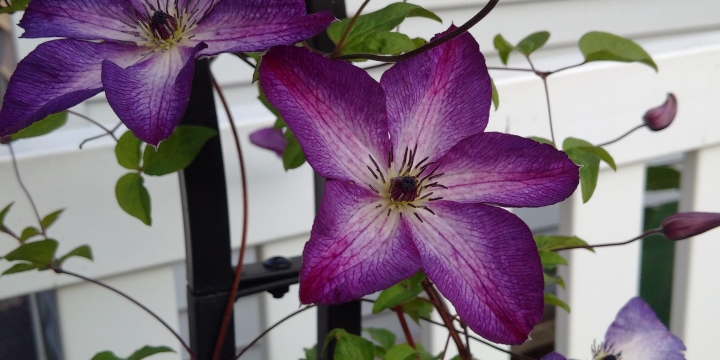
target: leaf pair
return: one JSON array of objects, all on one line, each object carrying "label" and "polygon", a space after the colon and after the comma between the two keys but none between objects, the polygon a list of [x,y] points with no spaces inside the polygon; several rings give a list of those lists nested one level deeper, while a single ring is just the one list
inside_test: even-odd
[{"label": "leaf pair", "polygon": [[23,244],[3,257],[8,261],[19,261],[1,275],[6,275],[34,270],[36,269],[41,271],[46,270],[53,266],[60,266],[68,259],[72,257],[82,257],[91,260],[93,259],[91,249],[86,245],[76,248],[54,262],[56,252],[58,247],[58,242],[52,238]]},{"label": "leaf pair", "polygon": [[494,45],[503,64],[507,65],[510,53],[513,51],[517,51],[527,57],[535,51],[544,46],[550,36],[550,33],[546,31],[540,31],[542,32],[537,32],[530,35],[521,40],[518,44],[514,46],[505,39],[502,35],[498,34],[494,39]]},{"label": "leaf pair", "polygon": [[618,169],[611,155],[604,148],[597,147],[586,141],[570,137],[565,140],[563,144],[563,149],[572,161],[576,164],[582,166],[580,169],[580,182],[583,201],[585,203],[590,200],[596,188],[599,174],[599,170],[600,160],[605,162],[614,170]]}]

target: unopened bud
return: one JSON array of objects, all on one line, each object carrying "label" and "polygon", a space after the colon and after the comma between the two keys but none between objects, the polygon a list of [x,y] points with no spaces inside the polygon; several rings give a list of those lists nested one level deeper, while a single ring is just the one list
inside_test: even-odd
[{"label": "unopened bud", "polygon": [[661,223],[661,229],[664,236],[671,240],[682,240],[705,232],[720,226],[720,213],[687,212],[670,215]]},{"label": "unopened bud", "polygon": [[9,144],[11,141],[11,136],[0,136],[0,144],[4,144],[2,145]]},{"label": "unopened bud", "polygon": [[660,106],[647,111],[643,118],[646,125],[653,131],[659,131],[668,127],[673,121],[677,112],[677,98],[671,93],[669,93],[666,102]]},{"label": "unopened bud", "polygon": [[282,157],[287,145],[287,141],[281,129],[274,128],[264,128],[251,133],[249,136],[251,143],[262,148],[273,151],[277,154]]}]

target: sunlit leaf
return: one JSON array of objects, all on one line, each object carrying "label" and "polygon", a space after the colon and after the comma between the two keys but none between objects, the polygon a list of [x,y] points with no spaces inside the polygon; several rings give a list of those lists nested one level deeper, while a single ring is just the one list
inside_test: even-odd
[{"label": "sunlit leaf", "polygon": [[33,237],[41,234],[41,231],[34,227],[30,226],[31,227],[26,227],[22,232],[20,236],[20,240],[25,241]]},{"label": "sunlit leaf", "polygon": [[41,226],[43,229],[47,229],[51,227],[59,217],[64,211],[64,209],[60,209],[50,214],[45,216],[41,221]]},{"label": "sunlit leaf", "polygon": [[197,126],[178,126],[172,136],[160,143],[157,150],[151,146],[146,146],[143,156],[143,173],[154,176],[160,176],[172,173],[183,169],[190,165],[208,140],[218,135],[216,131],[207,127]]},{"label": "sunlit leaf", "polygon": [[555,268],[559,265],[563,265],[567,266],[568,264],[566,260],[562,256],[555,252],[544,250],[539,252],[540,257],[543,269],[551,269]]},{"label": "sunlit leaf", "polygon": [[633,41],[610,33],[593,31],[583,35],[579,42],[579,47],[584,56],[586,62],[607,60],[611,61],[630,62],[639,62],[647,65],[658,71],[658,67],[649,54],[641,47]]},{"label": "sunlit leaf", "polygon": [[583,201],[585,203],[590,200],[596,188],[599,174],[600,158],[596,155],[577,148],[572,148],[565,151],[571,160],[576,164],[582,166],[579,171],[581,190]]},{"label": "sunlit leaf", "polygon": [[373,340],[374,340],[386,351],[395,345],[396,339],[396,335],[392,332],[386,329],[378,328],[365,328],[364,331],[368,332]]},{"label": "sunlit leaf", "polygon": [[149,194],[144,185],[144,180],[140,174],[134,173],[129,173],[120,178],[117,183],[115,191],[118,203],[123,210],[130,215],[137,218],[147,225],[151,225],[151,202]]},{"label": "sunlit leaf", "polygon": [[[571,247],[587,246],[589,244],[581,239],[575,236],[559,236],[539,235],[535,235],[534,238],[538,247],[538,251],[556,251],[560,249]],[[593,249],[589,249],[587,250],[594,251]]]},{"label": "sunlit leaf", "polygon": [[515,46],[515,50],[527,56],[528,56],[541,47],[546,43],[550,36],[550,33],[546,31],[542,31],[531,34],[522,40]]},{"label": "sunlit leaf", "polygon": [[509,54],[514,50],[514,46],[502,37],[503,36],[499,34],[494,37],[494,46],[498,53],[503,64],[507,65]]},{"label": "sunlit leaf", "polygon": [[58,246],[58,242],[51,239],[48,239],[27,243],[20,246],[3,257],[8,261],[24,261],[41,266],[48,266],[52,261]]},{"label": "sunlit leaf", "polygon": [[373,307],[373,313],[378,313],[386,309],[394,307],[417,297],[423,290],[421,283],[425,276],[424,272],[420,271],[408,279],[403,280],[380,293]]},{"label": "sunlit leaf", "polygon": [[418,351],[414,349],[406,343],[403,344],[400,344],[389,349],[383,358],[383,360],[407,360],[414,359]]},{"label": "sunlit leaf", "polygon": [[0,7],[0,14],[11,14],[18,11],[24,11],[29,3],[31,1],[29,0],[10,0],[12,1],[5,0],[5,4],[6,3],[10,4],[7,6]]},{"label": "sunlit leaf", "polygon": [[544,295],[544,299],[545,303],[552,305],[558,306],[570,313],[570,307],[564,302],[558,298],[555,294],[549,293],[545,293]]},{"label": "sunlit leaf", "polygon": [[32,124],[26,128],[10,136],[12,141],[22,139],[36,137],[48,134],[61,127],[66,124],[68,116],[67,112],[63,111],[49,116]]},{"label": "sunlit leaf", "polygon": [[131,131],[126,131],[119,139],[115,148],[115,152],[118,163],[123,167],[130,170],[140,170],[141,150],[142,141],[135,137]]},{"label": "sunlit leaf", "polygon": [[80,257],[85,258],[92,261],[93,257],[91,249],[88,245],[84,245],[76,248],[59,258],[58,262],[61,264],[66,260],[72,257]]},{"label": "sunlit leaf", "polygon": [[497,110],[499,106],[499,94],[492,78],[491,77],[492,96],[492,102],[494,106],[495,110]]}]

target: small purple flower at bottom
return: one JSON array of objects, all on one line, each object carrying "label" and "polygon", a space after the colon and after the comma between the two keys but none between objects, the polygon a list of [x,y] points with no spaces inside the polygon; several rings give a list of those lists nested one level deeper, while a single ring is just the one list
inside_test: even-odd
[{"label": "small purple flower at bottom", "polygon": [[301,0],[32,0],[18,26],[25,28],[24,38],[62,38],[41,44],[20,62],[9,83],[0,115],[0,136],[10,135],[49,115],[72,107],[104,90],[110,105],[120,119],[139,139],[154,145],[170,136],[182,118],[188,103],[196,59],[231,52],[261,51],[276,45],[289,45],[313,36],[326,28],[335,18],[327,12],[306,16],[306,4]]},{"label": "small purple flower at bottom", "polygon": [[492,92],[485,60],[472,36],[468,33],[409,60],[400,62],[385,72],[379,84],[363,70],[343,61],[333,61],[298,47],[274,47],[264,57],[260,72],[261,87],[272,105],[277,108],[302,147],[311,166],[328,181],[309,241],[304,248],[300,282],[300,302],[332,304],[353,300],[387,288],[421,269],[454,306],[462,319],[479,335],[499,343],[522,343],[543,314],[543,274],[537,248],[528,227],[517,216],[497,206],[520,207],[551,205],[570,196],[578,185],[578,167],[562,152],[531,140],[507,134],[483,132],[488,122]]},{"label": "small purple flower at bottom", "polygon": [[[681,340],[669,332],[655,314],[648,304],[638,297],[634,297],[619,312],[615,320],[606,332],[605,341],[599,346],[593,348],[593,360],[685,360],[683,353],[686,349]],[[566,360],[564,356],[554,352],[545,356],[540,360]]]}]

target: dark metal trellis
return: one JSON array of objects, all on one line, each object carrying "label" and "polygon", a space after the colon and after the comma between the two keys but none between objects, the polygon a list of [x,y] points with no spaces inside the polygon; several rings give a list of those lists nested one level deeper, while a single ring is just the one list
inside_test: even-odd
[{"label": "dark metal trellis", "polygon": [[[190,333],[190,344],[199,360],[210,360],[213,353],[233,279],[228,203],[220,138],[216,137],[207,143],[191,166],[181,172],[180,179],[186,239],[187,292]],[[301,258],[297,257],[280,266],[260,263],[245,265],[237,297],[267,291],[280,298],[287,290],[289,286],[298,282],[298,274]],[[215,107],[209,61],[197,60],[191,96],[182,124],[203,126],[218,129],[217,113]],[[321,349],[327,334],[330,330],[340,327],[354,334],[360,334],[360,301],[340,305],[318,307],[318,344]],[[306,0],[308,13],[330,10],[337,18],[347,17],[344,0]],[[236,350],[234,326],[230,323],[220,358],[224,360],[234,359]],[[311,45],[322,51],[331,52],[335,44],[323,33],[311,41]],[[316,200],[319,205],[324,183],[322,178],[316,177]],[[332,343],[324,354],[319,354],[319,359],[332,360]]]}]

